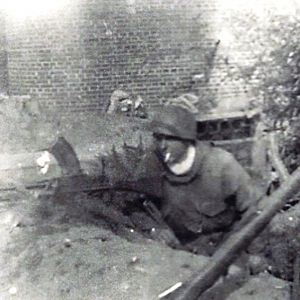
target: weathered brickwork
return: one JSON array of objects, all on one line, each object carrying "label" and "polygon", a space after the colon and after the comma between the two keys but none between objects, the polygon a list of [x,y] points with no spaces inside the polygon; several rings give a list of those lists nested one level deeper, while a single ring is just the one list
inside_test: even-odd
[{"label": "weathered brickwork", "polygon": [[8,79],[7,60],[6,41],[4,17],[0,10],[0,94],[5,93],[7,93],[8,87]]},{"label": "weathered brickwork", "polygon": [[104,109],[113,90],[117,88],[121,88],[142,96],[148,104],[157,103],[159,99],[191,91],[194,87],[192,79],[195,74],[202,73],[207,67],[210,54],[214,49],[215,41],[211,32],[210,24],[214,17],[215,7],[213,1],[200,2],[196,1],[161,1],[157,0],[147,1],[118,1],[100,0],[78,1],[56,14],[42,18],[32,17],[20,20],[9,17],[7,21],[7,31],[9,62],[10,94],[28,94],[33,98],[37,98],[47,107],[58,108],[63,111],[75,111],[100,110]]},{"label": "weathered brickwork", "polygon": [[[65,113],[104,110],[108,103],[110,95],[115,89],[120,88],[142,96],[147,104],[153,105],[164,98],[176,96],[184,92],[194,93],[200,96],[201,102],[199,106],[201,112],[217,106],[217,111],[230,111],[239,110],[256,97],[252,87],[256,85],[255,76],[250,78],[240,69],[250,67],[255,60],[255,54],[241,33],[251,29],[251,23],[258,19],[249,18],[249,12],[253,8],[247,1],[197,0],[120,0],[116,1],[106,0],[61,0],[69,4],[47,15],[38,15],[22,18],[6,15],[6,35],[8,59],[9,92],[13,95],[28,95],[32,98],[41,101],[43,107]],[[239,30],[234,30],[237,23],[235,16],[245,21]],[[0,58],[3,51],[0,45]]]}]

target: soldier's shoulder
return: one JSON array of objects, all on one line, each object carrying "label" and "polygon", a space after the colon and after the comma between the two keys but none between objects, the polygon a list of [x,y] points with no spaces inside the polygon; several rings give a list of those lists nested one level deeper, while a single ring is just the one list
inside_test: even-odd
[{"label": "soldier's shoulder", "polygon": [[236,161],[235,157],[229,152],[219,147],[210,145],[210,144],[200,144],[199,143],[200,147],[205,147],[206,157],[207,159],[211,159],[217,161],[218,161],[223,164],[229,164]]}]

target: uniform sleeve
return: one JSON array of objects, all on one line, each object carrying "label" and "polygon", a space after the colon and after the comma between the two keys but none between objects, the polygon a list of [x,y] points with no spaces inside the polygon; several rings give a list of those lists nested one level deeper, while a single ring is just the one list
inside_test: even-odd
[{"label": "uniform sleeve", "polygon": [[254,184],[248,173],[245,170],[236,160],[232,155],[228,153],[228,156],[225,162],[223,170],[223,190],[225,194],[225,197],[235,196],[236,203],[235,204],[238,211],[243,212],[247,210],[251,206],[256,205],[260,197],[260,193],[258,189]]}]

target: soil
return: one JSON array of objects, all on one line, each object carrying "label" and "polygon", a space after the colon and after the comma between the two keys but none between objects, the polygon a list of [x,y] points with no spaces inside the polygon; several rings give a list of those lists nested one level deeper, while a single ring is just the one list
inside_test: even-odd
[{"label": "soil", "polygon": [[[178,282],[184,282],[207,263],[209,258],[181,250],[173,249],[155,239],[155,233],[161,228],[142,209],[137,195],[122,193],[112,193],[88,195],[80,194],[69,196],[47,196],[35,190],[28,191],[19,186],[19,191],[0,193],[0,300],[54,300],[100,299],[107,300],[155,300],[164,291]],[[86,122],[60,119],[48,122],[34,118],[43,114],[24,111],[24,105],[17,107],[18,102],[7,101],[1,105],[2,119],[0,128],[3,153],[12,153],[29,152],[43,149],[53,142],[57,136],[62,134],[76,147],[88,148],[81,152],[104,153],[109,150],[105,148],[113,138],[122,146],[124,139],[134,145],[139,143],[139,135],[132,136],[130,131],[123,128],[136,127],[136,123],[123,125],[118,119],[113,127],[111,119],[108,124],[98,116],[91,117]],[[268,238],[269,252],[269,263],[274,271],[272,275],[263,268],[252,272],[251,276],[245,275],[238,267],[234,268],[200,299],[220,300],[229,299],[281,300],[290,299],[290,282],[275,278],[286,265],[280,257],[285,253],[275,246],[283,243],[282,234],[288,230],[276,230],[274,225],[273,240]],[[265,243],[259,241],[255,244],[265,254]],[[289,273],[281,278],[289,279]],[[116,132],[121,132],[121,137],[116,136]],[[295,225],[296,232],[299,223]],[[279,249],[276,253],[273,249]]]},{"label": "soil", "polygon": [[[0,299],[34,300],[39,299],[103,299],[108,300],[131,299],[158,299],[158,295],[178,282],[184,282],[208,262],[208,258],[183,251],[173,249],[153,239],[153,228],[159,229],[153,220],[149,217],[137,206],[132,205],[135,195],[120,193],[113,198],[111,194],[93,195],[80,194],[70,197],[52,197],[42,196],[36,191],[23,191],[1,193],[0,204],[0,260],[1,264],[0,277]],[[262,299],[289,299],[289,284],[266,273],[248,277],[241,282],[239,272],[235,272],[221,280],[200,299]]]}]

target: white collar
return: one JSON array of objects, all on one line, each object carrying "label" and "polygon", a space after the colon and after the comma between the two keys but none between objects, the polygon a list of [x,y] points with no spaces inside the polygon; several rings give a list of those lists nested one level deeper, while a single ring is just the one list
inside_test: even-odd
[{"label": "white collar", "polygon": [[196,152],[196,148],[194,145],[190,145],[187,150],[187,153],[185,158],[181,161],[177,163],[170,165],[168,165],[168,167],[173,174],[178,176],[183,175],[189,172],[193,165],[195,160]]}]

